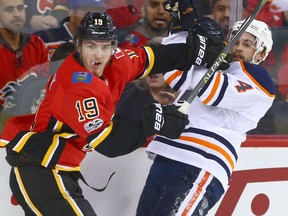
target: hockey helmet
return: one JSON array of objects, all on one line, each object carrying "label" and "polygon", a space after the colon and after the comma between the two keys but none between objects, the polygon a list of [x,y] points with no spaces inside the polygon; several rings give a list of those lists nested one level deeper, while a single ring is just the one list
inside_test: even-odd
[{"label": "hockey helmet", "polygon": [[[273,42],[271,30],[269,26],[264,22],[257,20],[253,20],[245,32],[247,32],[255,36],[256,38],[256,50],[255,54],[262,52],[266,47],[266,50],[265,55],[262,61],[264,61],[268,55],[272,48]],[[235,33],[241,26],[244,22],[246,20],[241,20],[243,21],[237,21],[233,26],[230,32],[229,40],[232,38]]]},{"label": "hockey helmet", "polygon": [[76,36],[78,40],[89,39],[87,40],[108,41],[113,41],[116,43],[117,39],[116,28],[114,25],[113,20],[109,14],[102,12],[88,12],[82,19],[79,26],[77,28]]}]

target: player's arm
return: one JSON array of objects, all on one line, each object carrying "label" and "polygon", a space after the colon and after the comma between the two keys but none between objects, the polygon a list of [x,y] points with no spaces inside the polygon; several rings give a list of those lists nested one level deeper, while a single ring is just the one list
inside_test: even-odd
[{"label": "player's arm", "polygon": [[142,146],[147,142],[146,138],[157,134],[165,136],[169,138],[174,139],[178,138],[185,127],[188,123],[188,116],[179,112],[177,108],[173,105],[165,106],[158,104],[151,104],[145,109],[143,113],[142,120],[129,120],[118,117],[119,116],[114,117],[110,124],[106,128],[99,132],[93,134],[87,138],[89,145],[86,145],[93,148],[100,153],[108,157],[115,157],[127,154],[133,151]]}]

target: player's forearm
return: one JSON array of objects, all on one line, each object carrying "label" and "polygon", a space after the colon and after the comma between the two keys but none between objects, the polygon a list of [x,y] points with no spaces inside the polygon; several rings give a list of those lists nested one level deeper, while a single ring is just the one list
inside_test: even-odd
[{"label": "player's forearm", "polygon": [[183,43],[178,43],[180,44],[159,45],[155,45],[157,46],[152,45],[150,46],[152,49],[154,54],[154,58],[155,58],[153,67],[149,75],[154,74],[160,73],[164,73],[175,69],[182,70],[188,70],[191,66],[193,64],[192,59],[189,53],[191,53],[191,49],[188,45]]},{"label": "player's forearm", "polygon": [[124,155],[129,153],[144,145],[146,141],[146,138],[142,126],[142,121],[118,119],[114,117],[113,122],[113,127],[109,134],[95,149],[95,150],[104,155],[108,157],[115,157]]}]

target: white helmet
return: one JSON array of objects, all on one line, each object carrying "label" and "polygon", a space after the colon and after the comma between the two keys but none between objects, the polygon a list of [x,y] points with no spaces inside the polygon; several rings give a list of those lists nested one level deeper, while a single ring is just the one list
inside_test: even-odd
[{"label": "white helmet", "polygon": [[[252,63],[255,63],[254,60],[255,55],[261,52],[266,48],[266,52],[264,57],[262,61],[264,61],[268,55],[272,48],[273,42],[271,30],[269,26],[264,22],[257,20],[254,19],[246,30],[245,32],[247,32],[255,36],[256,38],[256,51],[253,57]],[[230,40],[235,32],[236,31],[239,29],[245,20],[241,20],[243,21],[237,21],[233,26],[230,32],[229,40]],[[256,63],[259,64],[260,62]]]}]

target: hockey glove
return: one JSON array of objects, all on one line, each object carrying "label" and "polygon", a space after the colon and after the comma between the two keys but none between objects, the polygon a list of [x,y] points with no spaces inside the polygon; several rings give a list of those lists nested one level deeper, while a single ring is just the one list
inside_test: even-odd
[{"label": "hockey glove", "polygon": [[208,17],[199,17],[199,19],[198,17],[193,25],[192,24],[191,31],[192,31],[196,34],[199,34],[207,37],[211,37],[216,38],[222,41],[225,41],[224,35],[219,25],[212,19]]},{"label": "hockey glove", "polygon": [[179,137],[187,124],[189,123],[188,117],[189,116],[178,111],[177,107],[174,105],[162,106],[162,105],[158,103],[154,103],[149,105],[149,106],[145,108],[142,116],[142,120],[144,132],[147,137],[154,136],[152,135],[158,134],[164,136],[168,138],[175,139],[179,138]]},{"label": "hockey glove", "polygon": [[169,12],[172,20],[172,28],[171,32],[173,33],[181,31],[188,31],[195,19],[195,15],[193,7],[192,0],[167,0],[163,2],[163,6],[165,10]]},{"label": "hockey glove", "polygon": [[[191,29],[190,29],[186,40],[187,44],[191,47],[188,53],[189,57],[192,61],[192,64],[202,66],[209,68],[213,63],[224,48],[225,46],[224,42],[215,37],[208,36],[205,36],[198,34]],[[224,70],[228,69],[229,68],[229,64],[226,60],[220,64],[219,69]]]}]

